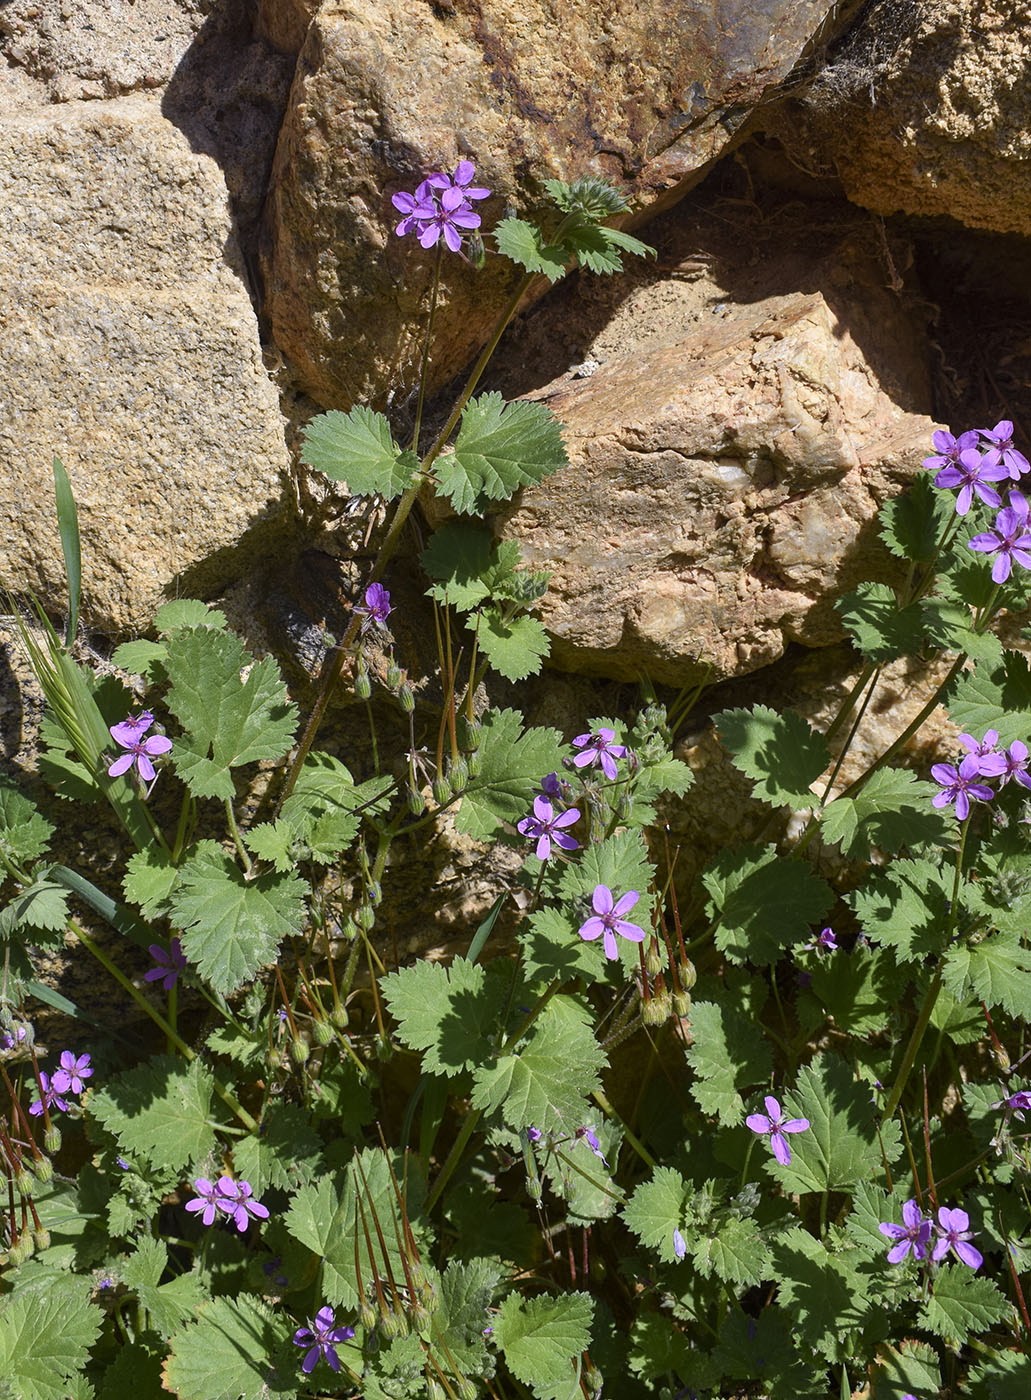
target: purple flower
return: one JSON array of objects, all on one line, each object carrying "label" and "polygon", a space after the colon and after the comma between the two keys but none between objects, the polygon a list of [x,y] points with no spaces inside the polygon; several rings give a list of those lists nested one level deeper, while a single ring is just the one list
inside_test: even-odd
[{"label": "purple flower", "polygon": [[621,918],[636,904],[640,897],[638,891],[630,891],[614,901],[612,893],[607,886],[600,884],[595,887],[592,899],[595,916],[587,919],[579,930],[579,936],[586,941],[591,941],[602,935],[605,955],[608,960],[618,959],[617,933],[632,942],[639,943],[644,939],[644,931],[638,926]]},{"label": "purple flower", "polygon": [[1007,468],[1000,463],[998,456],[990,453],[983,455],[973,447],[960,452],[957,463],[946,465],[935,477],[935,486],[946,488],[961,487],[956,506],[958,515],[965,515],[970,509],[974,491],[987,506],[998,507],[1002,502],[998,492],[986,483],[1006,479],[1009,474]]},{"label": "purple flower", "polygon": [[180,974],[187,969],[187,961],[182,951],[179,937],[172,937],[169,951],[156,944],[151,944],[149,950],[157,966],[144,973],[144,980],[150,982],[161,980],[164,990],[169,991],[174,987]]},{"label": "purple flower", "polygon": [[989,728],[980,742],[967,733],[959,735],[959,742],[978,760],[980,776],[993,777],[1002,775],[1006,768],[1006,757],[998,751],[998,731]]},{"label": "purple flower", "polygon": [[992,578],[997,583],[1003,583],[1009,577],[1014,559],[1025,568],[1031,568],[1031,535],[1028,531],[1028,503],[1020,492],[1009,492],[1009,505],[998,512],[993,529],[974,536],[968,543],[970,548],[978,552],[996,555],[992,567]]},{"label": "purple flower", "polygon": [[820,931],[817,941],[817,948],[832,951],[838,950],[839,946],[832,928],[827,927]]},{"label": "purple flower", "polygon": [[675,1256],[679,1261],[685,1258],[687,1251],[686,1243],[679,1229],[674,1229],[673,1236],[673,1248]]},{"label": "purple flower", "polygon": [[119,724],[110,727],[110,732],[118,744],[127,751],[114,760],[107,770],[108,776],[117,777],[127,772],[135,763],[144,782],[151,783],[157,775],[150,758],[167,753],[172,747],[172,741],[162,735],[154,735],[145,739],[141,737],[153,721],[153,717],[148,711],[137,717],[129,717]]},{"label": "purple flower", "polygon": [[203,1212],[202,1219],[205,1226],[210,1226],[216,1219],[222,1204],[220,1193],[216,1187],[208,1178],[199,1177],[194,1180],[193,1185],[198,1194],[184,1205],[187,1211],[193,1213]]},{"label": "purple flower", "polygon": [[1031,1110],[1031,1090],[1021,1090],[1002,1100],[995,1103],[991,1106],[996,1109],[1003,1108],[1010,1112],[1022,1122],[1024,1121],[1024,1110]]},{"label": "purple flower", "polygon": [[28,1034],[28,1027],[23,1023],[13,1023],[9,1031],[0,1033],[0,1050],[13,1050],[17,1045],[25,1042]]},{"label": "purple flower", "polygon": [[584,1126],[576,1129],[574,1133],[574,1140],[585,1140],[593,1154],[601,1160],[608,1167],[609,1165],[601,1150],[599,1140],[596,1135],[589,1127]]},{"label": "purple flower", "polygon": [[355,605],[354,611],[363,618],[361,630],[363,634],[373,627],[385,628],[388,616],[392,610],[389,591],[381,584],[376,581],[367,587],[364,597],[364,604]]},{"label": "purple flower", "polygon": [[935,449],[935,454],[923,460],[922,466],[929,470],[936,470],[958,463],[961,452],[978,447],[978,435],[976,431],[965,431],[958,439],[946,431],[936,431],[932,436],[932,443]]},{"label": "purple flower", "polygon": [[392,196],[392,202],[395,208],[405,216],[395,227],[396,235],[402,237],[413,231],[418,232],[423,221],[434,216],[435,208],[433,187],[428,179],[421,182],[414,195],[406,192],[400,192]]},{"label": "purple flower", "polygon": [[355,1333],[352,1327],[335,1327],[334,1309],[325,1305],[318,1312],[313,1322],[310,1318],[308,1326],[297,1329],[293,1339],[295,1345],[309,1348],[302,1361],[302,1370],[306,1375],[311,1373],[320,1359],[324,1359],[334,1372],[339,1371],[341,1365],[334,1345],[354,1338]]},{"label": "purple flower", "polygon": [[1008,474],[1013,480],[1018,480],[1022,474],[1031,470],[1031,466],[1025,456],[1013,447],[1013,423],[1008,420],[1000,420],[992,430],[983,429],[979,430],[982,437],[992,445],[985,455],[985,460],[992,459],[996,463],[1001,463],[1004,469],[1004,474]]},{"label": "purple flower", "polygon": [[536,1143],[540,1141],[543,1135],[542,1130],[532,1125],[526,1128],[526,1134],[529,1141]]},{"label": "purple flower", "polygon": [[992,789],[986,785],[975,781],[981,771],[979,759],[969,753],[960,763],[958,769],[952,765],[938,764],[932,766],[932,775],[942,789],[931,801],[936,808],[942,808],[955,802],[957,818],[965,821],[970,812],[970,798],[991,802],[994,795]]},{"label": "purple flower", "polygon": [[430,217],[420,219],[419,241],[424,250],[435,246],[442,236],[449,251],[458,252],[461,247],[462,232],[479,228],[481,219],[467,203],[460,189],[452,186],[442,191],[439,197],[439,204],[433,211]]},{"label": "purple flower", "polygon": [[438,189],[443,190],[449,188],[458,189],[466,200],[481,200],[489,197],[491,192],[488,188],[472,186],[471,182],[476,174],[473,162],[463,161],[456,166],[454,173],[450,178],[442,173],[430,177],[430,182]]},{"label": "purple flower", "polygon": [[921,1261],[925,1258],[931,1234],[932,1223],[930,1219],[925,1220],[916,1201],[909,1200],[902,1207],[903,1226],[890,1222],[880,1223],[878,1227],[882,1234],[896,1242],[888,1252],[888,1262],[893,1264],[901,1262],[912,1248],[914,1258]]},{"label": "purple flower", "polygon": [[456,167],[453,177],[441,171],[432,174],[418,186],[414,195],[402,192],[391,197],[394,207],[404,215],[394,230],[399,237],[416,232],[422,246],[427,249],[437,244],[441,237],[452,252],[460,252],[463,232],[480,227],[480,216],[474,212],[469,201],[487,198],[491,190],[471,185],[475,172],[472,162],[463,161]]},{"label": "purple flower", "polygon": [[619,777],[615,760],[624,756],[627,751],[624,745],[613,743],[615,731],[610,728],[602,727],[595,733],[585,733],[574,738],[572,742],[574,748],[581,750],[572,761],[577,768],[582,768],[599,762],[606,777],[613,782]]},{"label": "purple flower", "polygon": [[810,1124],[807,1118],[784,1119],[780,1104],[774,1097],[767,1095],[764,1099],[767,1115],[755,1114],[749,1115],[746,1119],[746,1125],[754,1132],[761,1135],[770,1134],[770,1144],[777,1161],[784,1165],[790,1164],[791,1158],[790,1149],[784,1134],[801,1132],[809,1129]]},{"label": "purple flower", "polygon": [[580,819],[581,812],[573,806],[557,816],[549,800],[538,795],[533,802],[533,815],[522,819],[517,825],[517,829],[523,836],[537,837],[536,854],[541,861],[547,860],[551,853],[552,842],[568,852],[579,848],[579,843],[561,829],[574,824]]},{"label": "purple flower", "polygon": [[1005,767],[1000,778],[1000,787],[1005,786],[1012,778],[1023,787],[1031,789],[1031,774],[1027,772],[1029,757],[1028,747],[1021,741],[1015,740],[1002,755],[1005,763]]},{"label": "purple flower", "polygon": [[541,781],[539,795],[553,803],[564,800],[563,783],[556,772],[552,772],[544,777]]},{"label": "purple flower", "polygon": [[151,711],[145,711],[136,716],[131,715],[117,725],[111,727],[110,731],[118,743],[124,747],[128,747],[144,735],[155,720]]},{"label": "purple flower", "polygon": [[82,1093],[85,1086],[83,1081],[93,1076],[93,1070],[90,1066],[90,1054],[85,1053],[77,1058],[71,1051],[63,1051],[59,1058],[60,1067],[54,1074],[51,1081],[54,1090],[61,1095],[71,1092],[78,1096]]},{"label": "purple flower", "polygon": [[219,1198],[217,1202],[218,1208],[233,1219],[239,1232],[246,1230],[250,1217],[266,1220],[269,1216],[269,1211],[264,1205],[252,1198],[252,1187],[246,1180],[236,1181],[227,1176],[221,1176],[217,1184]]},{"label": "purple flower", "polygon": [[939,1261],[952,1249],[958,1258],[976,1272],[983,1262],[983,1255],[969,1242],[973,1236],[969,1229],[969,1217],[965,1211],[943,1207],[938,1210],[938,1222],[935,1227],[938,1234],[933,1250],[933,1259]]},{"label": "purple flower", "polygon": [[45,1072],[41,1072],[39,1077],[42,1088],[42,1098],[37,1097],[30,1106],[29,1112],[33,1116],[39,1116],[43,1114],[45,1104],[48,1110],[68,1111],[70,1105],[60,1094],[55,1084],[49,1078]]}]

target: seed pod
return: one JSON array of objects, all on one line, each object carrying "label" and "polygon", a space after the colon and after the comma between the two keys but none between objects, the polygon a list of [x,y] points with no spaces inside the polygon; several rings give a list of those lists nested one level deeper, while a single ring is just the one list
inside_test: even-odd
[{"label": "seed pod", "polygon": [[44,1136],[44,1147],[46,1152],[53,1157],[60,1150],[62,1141],[60,1129],[53,1124],[46,1132]]},{"label": "seed pod", "polygon": [[528,1175],[526,1179],[526,1186],[527,1194],[533,1203],[538,1203],[542,1200],[543,1190],[540,1179],[534,1176]]},{"label": "seed pod", "polygon": [[403,1312],[391,1312],[380,1318],[379,1329],[381,1334],[384,1338],[392,1340],[408,1336],[410,1330],[408,1320]]},{"label": "seed pod", "polygon": [[359,699],[366,700],[370,698],[371,694],[371,684],[367,670],[362,665],[356,672],[354,683],[354,692]]},{"label": "seed pod", "polygon": [[362,903],[355,912],[354,918],[359,927],[369,932],[375,926],[375,911],[371,904],[366,904]]},{"label": "seed pod", "polygon": [[38,1181],[44,1184],[48,1183],[53,1177],[53,1165],[49,1158],[45,1156],[41,1156],[33,1162],[33,1170]]},{"label": "seed pod", "polygon": [[378,907],[382,901],[382,884],[378,881],[370,881],[367,886],[365,892],[366,897],[373,907]]},{"label": "seed pod", "polygon": [[349,1015],[346,1007],[342,1004],[337,1004],[332,1009],[330,1013],[330,1018],[333,1024],[337,1029],[342,1030],[348,1026],[349,1022]]},{"label": "seed pod", "polygon": [[458,1383],[457,1392],[460,1400],[477,1400],[479,1392],[475,1384],[467,1377],[462,1377]]},{"label": "seed pod", "polygon": [[414,693],[409,683],[404,683],[398,688],[397,697],[403,710],[407,713],[413,713],[415,706],[415,700]]},{"label": "seed pod", "polygon": [[446,1392],[436,1379],[436,1378],[430,1375],[425,1375],[425,1392],[426,1400],[447,1400]]},{"label": "seed pod", "polygon": [[664,964],[656,942],[652,939],[646,952],[645,959],[645,967],[650,977],[656,977],[662,972]]},{"label": "seed pod", "polygon": [[14,1175],[14,1185],[19,1194],[23,1197],[28,1197],[32,1195],[36,1183],[33,1175],[23,1164]]},{"label": "seed pod", "polygon": [[310,1045],[299,1036],[291,1040],[290,1045],[290,1049],[291,1055],[295,1063],[300,1066],[304,1065],[308,1061],[310,1054]]},{"label": "seed pod", "polygon": [[675,991],[672,995],[673,1006],[675,1014],[679,1018],[684,1018],[689,1014],[691,1003],[691,998],[689,993],[684,991]]},{"label": "seed pod", "polygon": [[32,1232],[27,1226],[22,1231],[18,1244],[18,1247],[22,1250],[23,1258],[27,1259],[31,1257],[35,1251],[35,1245]]},{"label": "seed pod", "polygon": [[439,774],[434,779],[432,785],[432,791],[434,799],[438,806],[442,806],[449,802],[452,796],[452,790],[450,784],[443,775]]},{"label": "seed pod", "polygon": [[461,755],[450,764],[448,776],[453,792],[457,794],[463,792],[468,783],[469,769],[466,759]]},{"label": "seed pod", "polygon": [[688,959],[680,961],[679,968],[680,982],[685,991],[690,991],[694,987],[697,980],[697,972],[693,963]]},{"label": "seed pod", "polygon": [[332,1026],[328,1021],[320,1020],[313,1023],[312,1033],[317,1045],[324,1046],[331,1044],[334,1038],[334,1031]]},{"label": "seed pod", "polygon": [[386,684],[389,690],[396,693],[403,679],[403,673],[401,669],[392,658],[386,670]]},{"label": "seed pod", "polygon": [[641,1010],[642,1021],[647,1025],[656,1026],[664,1024],[668,1018],[669,1012],[669,1002],[668,997],[657,995],[642,1003]]},{"label": "seed pod", "polygon": [[27,1256],[24,1252],[19,1244],[12,1244],[6,1255],[7,1261],[11,1267],[17,1267],[21,1265]]},{"label": "seed pod", "polygon": [[378,1319],[378,1314],[374,1308],[368,1300],[363,1299],[360,1306],[359,1313],[359,1320],[362,1327],[366,1332],[371,1332],[375,1329]]},{"label": "seed pod", "polygon": [[382,1062],[388,1062],[394,1057],[395,1049],[389,1037],[379,1037],[376,1042],[376,1054],[378,1059]]},{"label": "seed pod", "polygon": [[482,725],[479,720],[460,717],[458,729],[458,736],[460,747],[467,752],[474,752],[479,748],[482,734]]},{"label": "seed pod", "polygon": [[427,1331],[430,1325],[431,1317],[430,1313],[417,1301],[409,1309],[409,1319],[413,1332],[420,1333]]},{"label": "seed pod", "polygon": [[480,775],[482,767],[482,756],[478,749],[470,753],[467,758],[467,764],[469,776],[474,778]]},{"label": "seed pod", "polygon": [[407,803],[409,811],[412,815],[417,817],[422,815],[426,808],[426,803],[421,791],[416,787],[409,785],[407,788]]},{"label": "seed pod", "polygon": [[34,1246],[37,1252],[42,1252],[49,1248],[51,1241],[51,1236],[49,1230],[42,1227],[33,1231]]}]

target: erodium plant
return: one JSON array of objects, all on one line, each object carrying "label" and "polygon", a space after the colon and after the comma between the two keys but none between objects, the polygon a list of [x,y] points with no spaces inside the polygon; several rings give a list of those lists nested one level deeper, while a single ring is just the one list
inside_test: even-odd
[{"label": "erodium plant", "polygon": [[[547,186],[557,208],[542,228],[511,218],[480,238],[489,196],[468,161],[393,199],[433,316],[442,257],[508,257],[523,274],[441,432],[421,448],[422,371],[411,443],[399,446],[385,417],[361,407],[314,418],[304,435],[307,466],[388,505],[379,549],[303,725],[272,657],[253,658],[216,608],[185,600],[161,608],[151,634],[114,652],[117,674],[96,675],[72,659],[81,571],[72,490],[59,463],[54,478],[72,603],[64,641],[44,615],[15,622],[47,699],[40,772],[61,799],[46,816],[13,781],[0,783],[0,853],[7,899],[0,916],[0,1398],[10,1400],[462,1397],[734,1397],[1015,1400],[1031,1392],[1025,1279],[1031,1260],[1029,1196],[1031,817],[1031,668],[994,630],[1017,636],[1031,588],[1031,528],[1020,480],[1029,471],[1008,424],[936,438],[925,471],[880,513],[885,569],[840,603],[859,675],[822,733],[799,714],[760,706],[715,713],[716,733],[767,814],[759,836],[718,851],[691,886],[678,872],[675,810],[690,802],[692,776],[673,744],[696,694],[661,704],[647,687],[635,715],[597,715],[566,736],[486,697],[537,672],[549,646],[536,609],[548,583],[484,522],[493,505],[565,466],[561,429],[544,405],[474,393],[491,351],[533,277],[619,272],[621,255],[649,250],[604,222],[625,204],[596,180]],[[504,844],[513,874],[463,953],[443,961],[397,954],[391,885],[444,819],[484,853]],[[420,548],[441,662],[435,710],[395,654],[389,565],[419,492],[443,498],[454,513]],[[860,720],[882,693],[884,668],[910,656],[936,661],[941,685],[865,769],[851,749]],[[117,1035],[46,984],[46,960],[58,951],[99,960],[119,1001]],[[355,774],[315,742],[332,689],[345,684],[370,703],[367,757]],[[116,820],[97,871],[74,869],[53,852],[70,800],[108,805]],[[944,753],[917,746],[924,723],[944,709],[961,735]]]}]

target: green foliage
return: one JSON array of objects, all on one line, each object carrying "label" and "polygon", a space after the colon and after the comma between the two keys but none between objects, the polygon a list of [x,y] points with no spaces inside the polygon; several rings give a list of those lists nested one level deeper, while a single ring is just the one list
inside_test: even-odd
[{"label": "green foliage", "polygon": [[69,1384],[83,1373],[91,1347],[99,1333],[102,1319],[100,1311],[90,1303],[90,1286],[86,1279],[58,1276],[49,1280],[45,1291],[24,1293],[0,1302],[0,1375],[18,1400],[67,1400]]},{"label": "green foliage", "polygon": [[736,767],[754,781],[753,794],[774,806],[788,805],[798,808],[816,806],[816,799],[810,788],[828,765],[830,757],[827,744],[802,717],[789,710],[779,714],[766,706],[755,706],[751,711],[742,709],[722,712],[715,721],[718,732]]},{"label": "green foliage", "polygon": [[267,1400],[274,1396],[292,1400],[298,1395],[296,1353],[271,1307],[245,1293],[237,1298],[218,1298],[198,1309],[195,1321],[171,1338],[169,1357],[163,1368],[164,1386],[181,1400]]},{"label": "green foliage", "polygon": [[382,982],[384,997],[398,1023],[399,1036],[410,1049],[423,1052],[424,1072],[453,1076],[485,1062],[490,1056],[495,1029],[507,997],[510,978],[494,969],[490,978],[486,968],[457,957],[447,969],[437,963],[421,962],[392,974]]},{"label": "green foliage", "polygon": [[495,671],[509,681],[523,680],[539,671],[542,661],[550,654],[550,644],[543,626],[538,619],[526,615],[506,618],[500,610],[491,608],[468,620],[466,625],[475,631],[479,650]]},{"label": "green foliage", "polygon": [[854,797],[841,796],[828,804],[819,815],[825,841],[838,845],[846,859],[864,858],[872,846],[894,854],[905,847],[943,846],[952,823],[950,816],[930,806],[930,800],[938,790],[936,785],[919,779],[910,770],[883,768],[875,771]]},{"label": "green foliage", "polygon": [[720,916],[715,941],[731,962],[774,963],[785,947],[802,940],[811,926],[821,920],[834,902],[830,887],[801,861],[780,859],[775,848],[751,845],[718,854],[702,872],[702,882],[710,897],[709,916]]},{"label": "green foliage", "polygon": [[[177,631],[170,640],[165,665],[171,685],[165,702],[186,733],[171,751],[176,770],[196,797],[235,798],[235,789],[230,770],[255,761],[279,759],[287,750],[296,726],[296,708],[290,703],[274,660],[269,656],[255,663],[235,636],[202,628]],[[246,680],[240,677],[247,668]]]},{"label": "green foliage", "polygon": [[179,1170],[204,1158],[215,1145],[215,1125],[211,1120],[213,1082],[211,1073],[198,1058],[189,1063],[170,1056],[157,1056],[142,1065],[112,1077],[104,1087],[90,1094],[89,1114],[117,1138],[122,1153],[150,1160],[153,1164]]},{"label": "green foliage", "polygon": [[974,1276],[965,1266],[952,1264],[940,1271],[935,1278],[933,1290],[921,1309],[921,1324],[936,1336],[957,1347],[963,1344],[970,1334],[980,1332],[1003,1322],[1010,1322],[1013,1316],[1013,1307],[990,1278]]},{"label": "green foliage", "polygon": [[386,417],[361,406],[356,406],[346,413],[334,410],[317,416],[308,423],[303,434],[302,460],[306,465],[322,472],[333,480],[346,482],[351,495],[380,495],[389,501],[398,498],[414,481],[419,464],[413,453],[401,450],[393,440]]},{"label": "green foliage", "polygon": [[28,798],[13,783],[0,776],[0,852],[15,862],[29,862],[41,855],[47,849],[54,826],[40,814]]},{"label": "green foliage", "polygon": [[168,1263],[168,1248],[162,1241],[142,1237],[135,1251],[122,1268],[122,1280],[135,1294],[141,1306],[146,1309],[156,1330],[166,1340],[193,1315],[194,1311],[207,1299],[207,1293],[197,1273],[181,1273],[163,1282]]},{"label": "green foliage", "polygon": [[918,475],[908,490],[883,504],[879,515],[882,539],[892,553],[898,557],[925,564],[933,558],[944,528],[953,510],[951,498],[945,493],[934,489],[931,476]]},{"label": "green foliage", "polygon": [[946,700],[951,720],[962,730],[980,738],[989,727],[998,731],[1000,743],[1006,747],[1016,739],[1026,740],[1031,733],[1031,668],[1024,654],[1006,650],[1000,663],[992,668],[982,666],[960,674],[952,685]]},{"label": "green foliage", "polygon": [[516,823],[529,812],[543,775],[559,768],[564,751],[560,735],[553,729],[535,728],[524,731],[521,716],[515,710],[491,710],[484,715],[479,750],[479,771],[467,784],[455,820],[458,831],[481,840],[495,833],[502,822]]},{"label": "green foliage", "polygon": [[494,1325],[494,1339],[514,1376],[531,1390],[541,1400],[571,1400],[580,1393],[578,1356],[589,1346],[594,1304],[589,1294],[567,1293],[557,1298],[522,1298],[512,1293],[501,1304]]},{"label": "green foliage", "polygon": [[493,232],[498,251],[524,268],[527,272],[542,273],[553,283],[565,275],[570,253],[564,244],[548,244],[540,229],[526,221],[510,217],[500,222]]},{"label": "green foliage", "polygon": [[505,402],[499,393],[491,392],[469,401],[452,451],[440,455],[434,465],[438,494],[447,498],[455,510],[464,514],[483,514],[496,501],[509,499],[520,487],[542,481],[569,462],[562,440],[561,426],[545,405],[528,401]]},{"label": "green foliage", "polygon": [[693,1002],[691,1013],[692,1042],[686,1056],[696,1076],[691,1085],[691,1092],[704,1113],[718,1116],[721,1122],[732,1125],[742,1121],[746,1111],[740,1090],[750,1085],[761,1083],[768,1078],[772,1065],[769,1043],[763,1038],[761,1025],[732,1008],[713,1002]]}]

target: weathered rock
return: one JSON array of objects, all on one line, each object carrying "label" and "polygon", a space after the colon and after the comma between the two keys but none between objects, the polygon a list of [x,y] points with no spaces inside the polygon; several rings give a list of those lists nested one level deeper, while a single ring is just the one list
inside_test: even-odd
[{"label": "weathered rock", "polygon": [[629,300],[619,354],[578,367],[532,397],[543,399],[564,424],[571,465],[498,512],[497,528],[520,541],[528,563],[553,571],[542,614],[552,640],[552,661],[563,669],[627,679],[644,674],[673,685],[742,675],[777,660],[790,642],[823,647],[843,637],[834,600],[887,567],[873,518],[881,502],[901,489],[919,467],[933,427],[923,347],[895,298],[883,288],[883,272],[856,246],[844,242],[831,257],[810,267],[805,291],[785,291],[784,265],[768,245],[747,299],[706,301],[691,282],[655,281]]},{"label": "weathered rock", "polygon": [[296,55],[302,46],[309,25],[320,4],[320,0],[258,0],[258,13],[255,32],[284,54]]},{"label": "weathered rock", "polygon": [[[546,178],[599,174],[623,187],[640,210],[675,199],[721,151],[761,95],[785,76],[831,7],[823,0],[770,0],[713,7],[708,0],[646,1],[629,10],[608,0],[571,0],[559,9],[544,0],[505,0],[487,7],[469,0],[441,5],[400,0],[325,0],[308,29],[276,158],[268,210],[268,246],[265,254],[266,304],[274,336],[306,392],[325,405],[378,404],[413,387],[422,334],[420,313],[434,256],[393,237],[392,193],[413,188],[425,174],[470,158],[496,197],[480,208],[489,229],[507,206],[537,211]],[[458,371],[485,336],[513,283],[511,269],[491,262],[478,277],[457,258],[448,257],[435,326],[432,381],[438,387]]]},{"label": "weathered rock", "polygon": [[0,227],[6,252],[0,279],[0,528],[7,585],[34,588],[46,604],[63,607],[64,591],[50,475],[53,455],[65,461],[76,493],[83,539],[86,620],[107,631],[144,628],[166,593],[217,589],[266,549],[285,519],[281,475],[288,464],[275,391],[262,364],[255,317],[242,276],[224,181],[213,159],[193,152],[183,134],[163,117],[157,96],[139,95],[105,102],[43,107],[0,122]]},{"label": "weathered rock", "polygon": [[794,102],[770,123],[804,167],[833,167],[851,200],[881,214],[947,215],[971,227],[1024,234],[1031,232],[1031,98],[1024,76],[1031,53],[1031,15],[1022,0],[916,0],[903,6],[896,0],[882,0],[867,12],[862,23],[816,78],[802,103]]}]

